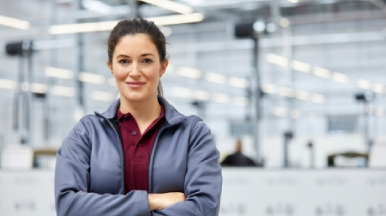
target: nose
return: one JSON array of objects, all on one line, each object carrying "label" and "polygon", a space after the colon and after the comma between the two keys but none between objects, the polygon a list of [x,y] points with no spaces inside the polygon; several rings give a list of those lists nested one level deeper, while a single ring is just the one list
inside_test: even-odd
[{"label": "nose", "polygon": [[133,61],[132,67],[129,73],[129,76],[133,77],[137,77],[141,76],[140,67],[139,69],[138,63],[134,62]]}]

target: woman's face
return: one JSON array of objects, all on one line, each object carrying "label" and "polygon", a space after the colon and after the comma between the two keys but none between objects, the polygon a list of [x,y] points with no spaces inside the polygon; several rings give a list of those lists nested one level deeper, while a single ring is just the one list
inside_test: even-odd
[{"label": "woman's face", "polygon": [[112,62],[107,61],[107,64],[116,81],[122,100],[123,98],[130,102],[144,101],[156,97],[159,80],[164,73],[169,62],[165,58],[164,62],[160,62],[160,57],[156,47],[153,43],[148,35],[144,34],[136,34],[134,35],[127,35],[122,37],[118,42],[113,53]]}]

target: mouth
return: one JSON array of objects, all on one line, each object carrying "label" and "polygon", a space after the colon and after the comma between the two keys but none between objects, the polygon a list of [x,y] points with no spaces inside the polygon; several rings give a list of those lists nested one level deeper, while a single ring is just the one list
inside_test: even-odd
[{"label": "mouth", "polygon": [[126,82],[127,85],[131,88],[139,88],[145,84],[145,82]]}]

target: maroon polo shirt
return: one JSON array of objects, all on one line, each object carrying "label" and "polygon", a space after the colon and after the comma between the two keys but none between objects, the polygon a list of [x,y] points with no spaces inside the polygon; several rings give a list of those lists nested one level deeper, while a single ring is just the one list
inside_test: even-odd
[{"label": "maroon polo shirt", "polygon": [[164,108],[161,104],[161,112],[159,117],[151,123],[151,124],[141,136],[140,131],[136,121],[130,113],[123,114],[118,108],[117,113],[117,118],[120,131],[124,156],[124,160],[125,194],[133,190],[144,190],[148,191],[148,164],[152,148],[159,130],[164,120]]}]

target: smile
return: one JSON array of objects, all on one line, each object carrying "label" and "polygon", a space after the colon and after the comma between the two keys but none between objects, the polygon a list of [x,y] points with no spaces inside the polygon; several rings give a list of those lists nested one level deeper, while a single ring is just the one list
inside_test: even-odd
[{"label": "smile", "polygon": [[135,88],[133,89],[138,88],[139,88],[145,84],[145,82],[126,82],[127,84],[130,88]]}]

